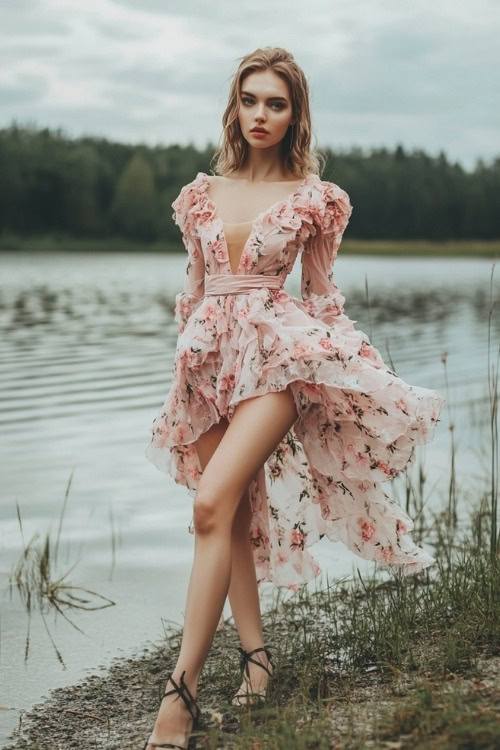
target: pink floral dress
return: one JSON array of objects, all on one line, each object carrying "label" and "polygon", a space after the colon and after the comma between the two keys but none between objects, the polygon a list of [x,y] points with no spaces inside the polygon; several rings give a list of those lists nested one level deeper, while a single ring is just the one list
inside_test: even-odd
[{"label": "pink floral dress", "polygon": [[[333,541],[340,541],[356,555],[410,575],[432,564],[435,560],[411,540],[412,520],[400,506],[384,492],[383,486],[414,461],[415,445],[431,442],[445,399],[434,390],[407,384],[388,368],[367,337],[343,312],[344,297],[334,282],[332,267],[352,210],[348,194],[336,184],[309,174],[294,193],[257,216],[242,252],[236,277],[231,270],[223,224],[208,193],[209,176],[200,171],[194,180],[183,187],[172,205],[188,256],[184,287],[174,300],[178,334],[172,385],[151,427],[152,437],[145,451],[148,459],[194,495],[202,472],[194,442],[224,415],[230,422],[237,402],[290,386],[299,413],[296,422],[248,486],[252,510],[251,540],[258,580],[296,589],[322,572],[308,548],[324,536]],[[206,278],[230,284],[247,275],[275,276],[281,286],[301,254],[301,301],[280,288],[257,287],[236,293],[205,293]]]}]

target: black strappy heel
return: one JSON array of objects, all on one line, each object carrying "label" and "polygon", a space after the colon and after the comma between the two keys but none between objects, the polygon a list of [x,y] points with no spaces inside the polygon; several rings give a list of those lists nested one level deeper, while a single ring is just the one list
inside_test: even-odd
[{"label": "black strappy heel", "polygon": [[[193,729],[198,728],[201,712],[196,702],[184,680],[185,670],[181,673],[180,681],[180,685],[177,685],[171,674],[166,681],[170,681],[174,686],[174,688],[165,692],[160,702],[167,696],[176,693],[182,698],[193,718]],[[145,750],[149,746],[157,748],[168,748],[182,750],[189,750],[179,745],[171,743],[158,743],[151,741],[147,741],[141,750]]]},{"label": "black strappy heel", "polygon": [[[249,662],[256,664],[264,669],[272,678],[274,670],[274,667],[270,650],[265,647],[260,647],[248,652],[238,646],[240,654],[240,668],[242,676],[245,672],[245,678],[250,686],[251,685],[249,668],[248,666]],[[252,692],[238,693],[234,696],[233,700],[240,698],[246,699],[238,704],[232,704],[242,706],[249,705],[253,705],[256,701],[248,701],[247,698],[256,698],[258,702],[265,702],[267,698],[267,685],[264,692]],[[262,651],[266,654],[270,665],[273,667],[273,673],[269,670],[268,666],[257,660],[251,658],[253,654]]]}]

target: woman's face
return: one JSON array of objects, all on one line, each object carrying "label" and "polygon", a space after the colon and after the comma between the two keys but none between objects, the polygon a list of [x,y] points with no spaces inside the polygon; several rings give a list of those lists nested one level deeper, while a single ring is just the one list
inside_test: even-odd
[{"label": "woman's face", "polygon": [[[251,147],[258,148],[266,148],[277,144],[283,139],[292,120],[292,106],[287,83],[279,76],[269,69],[265,71],[255,71],[246,76],[241,83],[240,102],[238,116],[240,127],[243,135]],[[263,129],[267,132],[263,134],[251,132],[255,127]]]}]

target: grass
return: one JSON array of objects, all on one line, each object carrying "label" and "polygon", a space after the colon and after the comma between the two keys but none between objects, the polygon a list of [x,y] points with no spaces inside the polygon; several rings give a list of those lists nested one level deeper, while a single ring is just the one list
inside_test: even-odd
[{"label": "grass", "polygon": [[431,683],[424,684],[416,690],[414,695],[407,699],[387,717],[387,722],[381,722],[379,737],[383,738],[402,737],[407,742],[411,741],[413,747],[419,750],[440,750],[455,748],[494,748],[500,741],[500,695],[498,690],[480,688],[477,684],[465,688],[459,687],[452,683],[449,690],[443,690],[441,686],[436,686]]},{"label": "grass", "polygon": [[[9,579],[10,587],[16,586],[28,616],[28,628],[25,646],[25,665],[28,659],[30,646],[30,632],[29,625],[32,611],[35,607],[40,612],[51,644],[60,663],[64,665],[63,657],[50,632],[44,614],[52,608],[58,611],[70,625],[80,632],[83,632],[66,614],[65,609],[81,609],[90,610],[113,606],[115,602],[89,589],[72,585],[65,580],[77,563],[73,564],[62,576],[55,573],[64,515],[66,508],[73,475],[72,471],[66,488],[64,500],[60,515],[57,535],[55,545],[48,530],[42,540],[37,531],[27,543],[25,542],[21,511],[16,500],[16,508],[23,548],[23,551],[17,564]],[[104,604],[93,604],[89,596],[104,601]],[[115,546],[114,529],[112,534],[113,566]]]}]

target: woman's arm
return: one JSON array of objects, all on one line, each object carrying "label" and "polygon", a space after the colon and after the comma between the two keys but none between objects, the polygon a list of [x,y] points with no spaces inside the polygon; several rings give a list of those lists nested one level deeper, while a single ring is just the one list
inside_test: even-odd
[{"label": "woman's arm", "polygon": [[188,211],[191,206],[196,199],[194,181],[182,188],[178,196],[171,205],[174,210],[172,217],[182,232],[182,240],[188,256],[183,286],[183,290],[175,296],[175,319],[178,325],[178,334],[182,333],[189,318],[202,301],[204,294],[205,263],[200,240],[195,233],[190,221]]},{"label": "woman's arm", "polygon": [[345,299],[333,280],[333,266],[342,237],[352,212],[352,207],[347,193],[332,183],[326,183],[325,202],[314,224],[313,232],[306,241],[305,247],[302,253],[301,294],[310,315],[323,321],[329,326],[335,324],[335,318],[343,312]]},{"label": "woman's arm", "polygon": [[175,319],[178,324],[178,334],[182,333],[189,318],[201,303],[204,295],[204,280],[205,272],[203,252],[202,252],[200,240],[189,235],[183,235],[183,242],[188,253],[188,260],[184,280],[183,290],[176,295],[175,300]]}]

